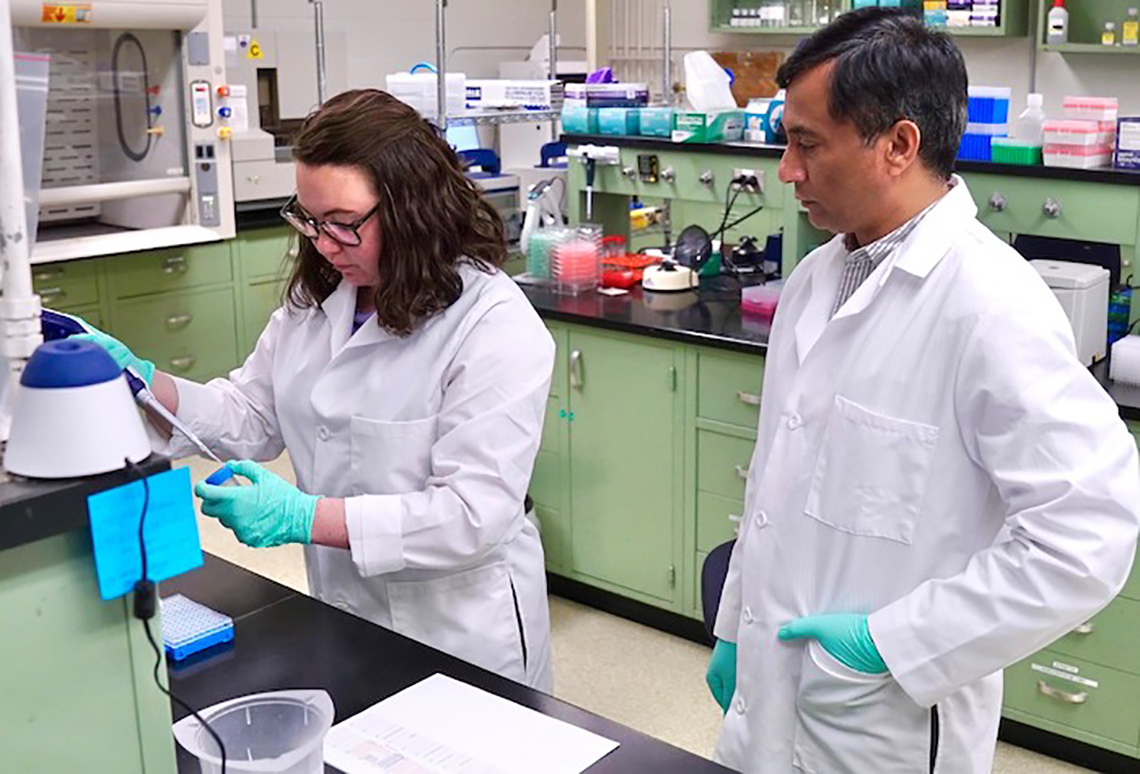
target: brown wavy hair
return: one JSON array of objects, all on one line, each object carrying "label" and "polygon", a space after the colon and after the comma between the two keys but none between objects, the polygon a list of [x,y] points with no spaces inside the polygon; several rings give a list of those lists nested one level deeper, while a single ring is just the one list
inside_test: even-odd
[{"label": "brown wavy hair", "polygon": [[[374,88],[347,91],[330,99],[305,118],[293,148],[294,159],[304,164],[356,167],[367,175],[380,202],[376,216],[381,230],[379,264],[381,280],[374,297],[378,325],[394,335],[407,336],[423,321],[451,306],[461,295],[463,286],[458,267],[464,260],[489,273],[503,264],[507,257],[505,231],[499,214],[483,197],[479,188],[465,174],[460,159],[439,133],[412,108],[387,93]],[[342,277],[320,254],[311,239],[303,238],[285,293],[287,304],[299,309],[317,306],[332,294]]]}]

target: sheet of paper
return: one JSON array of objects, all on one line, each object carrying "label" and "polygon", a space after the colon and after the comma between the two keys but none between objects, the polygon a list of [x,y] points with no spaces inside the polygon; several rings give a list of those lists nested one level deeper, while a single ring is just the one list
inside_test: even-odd
[{"label": "sheet of paper", "polygon": [[532,774],[578,774],[618,747],[618,743],[437,673],[331,728],[324,743],[325,762],[349,774]]},{"label": "sheet of paper", "polygon": [[[189,468],[183,467],[147,477],[148,495],[144,534],[148,565],[147,574],[152,581],[161,581],[200,566],[203,562],[191,492]],[[141,576],[141,557],[138,533],[144,498],[144,489],[141,480],[88,496],[88,513],[100,593],[104,600],[116,598],[128,592]]]}]

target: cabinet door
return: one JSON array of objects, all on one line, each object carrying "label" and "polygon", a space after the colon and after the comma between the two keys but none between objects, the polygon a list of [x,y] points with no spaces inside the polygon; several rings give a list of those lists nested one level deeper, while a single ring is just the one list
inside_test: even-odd
[{"label": "cabinet door", "polygon": [[681,450],[678,414],[682,404],[676,391],[678,354],[674,348],[647,340],[622,339],[572,329],[569,334],[570,447],[572,562],[574,572],[670,602],[675,597],[674,539],[676,492],[680,471],[677,455]]},{"label": "cabinet door", "polygon": [[284,281],[269,280],[250,284],[244,291],[244,318],[245,328],[241,343],[240,359],[244,360],[253,350],[272,313],[281,305]]}]

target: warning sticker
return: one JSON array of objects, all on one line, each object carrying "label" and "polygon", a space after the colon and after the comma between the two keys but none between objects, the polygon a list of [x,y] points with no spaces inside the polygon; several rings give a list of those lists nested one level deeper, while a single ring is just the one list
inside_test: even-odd
[{"label": "warning sticker", "polygon": [[74,4],[50,4],[44,3],[42,7],[41,22],[47,24],[86,24],[92,21],[92,3]]},{"label": "warning sticker", "polygon": [[1083,685],[1088,687],[1097,688],[1100,684],[1096,681],[1047,666],[1033,663],[1031,665],[1032,670],[1054,677],[1066,680]]},{"label": "warning sticker", "polygon": [[248,59],[255,60],[259,60],[264,58],[264,54],[260,45],[256,39],[252,39],[248,47],[246,55]]}]

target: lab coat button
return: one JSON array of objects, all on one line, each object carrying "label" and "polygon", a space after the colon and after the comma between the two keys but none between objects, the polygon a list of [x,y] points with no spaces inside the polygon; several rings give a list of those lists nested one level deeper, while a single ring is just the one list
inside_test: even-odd
[{"label": "lab coat button", "polygon": [[757,512],[755,519],[756,524],[757,528],[763,528],[767,526],[769,522],[766,513],[762,510]]},{"label": "lab coat button", "polygon": [[802,421],[801,417],[797,414],[791,414],[787,419],[787,427],[791,430],[795,430],[802,425]]},{"label": "lab coat button", "polygon": [[738,714],[744,714],[746,711],[746,703],[743,697],[738,697],[735,704],[735,709]]},{"label": "lab coat button", "polygon": [[317,435],[320,441],[327,441],[330,436],[329,430],[324,426],[320,426],[317,431]]},{"label": "lab coat button", "polygon": [[751,624],[754,620],[750,607],[746,606],[743,608],[742,618],[745,624]]}]

